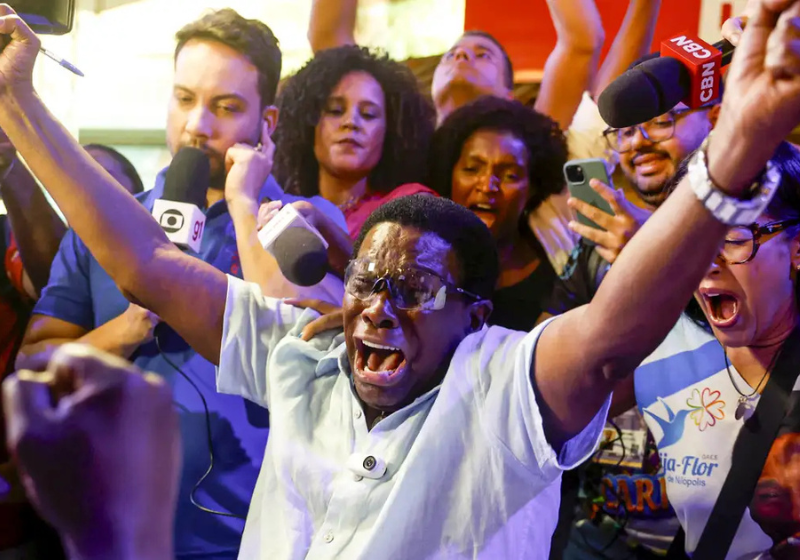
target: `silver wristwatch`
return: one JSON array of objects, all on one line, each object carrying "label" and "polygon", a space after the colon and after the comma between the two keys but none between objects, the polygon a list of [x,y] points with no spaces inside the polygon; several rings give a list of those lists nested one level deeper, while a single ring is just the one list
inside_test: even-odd
[{"label": "silver wristwatch", "polygon": [[767,164],[765,171],[753,184],[750,189],[751,197],[745,200],[729,196],[716,187],[711,180],[708,173],[706,153],[708,142],[708,137],[691,159],[688,166],[688,179],[694,193],[700,201],[718,221],[730,226],[741,225],[749,225],[755,222],[768,205],[775,193],[780,182],[780,174],[770,160]]}]

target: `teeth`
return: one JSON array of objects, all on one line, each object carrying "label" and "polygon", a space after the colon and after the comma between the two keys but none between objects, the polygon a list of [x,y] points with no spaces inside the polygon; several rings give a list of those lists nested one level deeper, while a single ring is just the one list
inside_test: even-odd
[{"label": "teeth", "polygon": [[400,348],[372,343],[362,339],[362,343],[366,346],[370,348],[377,349],[381,350],[400,351]]},{"label": "teeth", "polygon": [[493,210],[493,207],[489,205],[485,204],[477,204],[476,207],[481,210],[486,210],[490,211]]}]

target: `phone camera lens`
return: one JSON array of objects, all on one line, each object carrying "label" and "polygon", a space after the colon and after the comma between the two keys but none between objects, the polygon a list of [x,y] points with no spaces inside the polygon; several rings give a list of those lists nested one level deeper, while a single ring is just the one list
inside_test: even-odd
[{"label": "phone camera lens", "polygon": [[566,172],[567,178],[570,183],[583,183],[585,180],[585,176],[582,167],[578,165],[572,165],[567,167]]}]

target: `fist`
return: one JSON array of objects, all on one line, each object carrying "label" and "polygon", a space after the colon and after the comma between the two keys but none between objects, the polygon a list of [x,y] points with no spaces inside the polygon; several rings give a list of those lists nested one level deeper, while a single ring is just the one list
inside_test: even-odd
[{"label": "fist", "polygon": [[154,330],[160,319],[157,315],[146,309],[136,304],[131,303],[124,313],[118,318],[120,327],[124,338],[129,344],[135,347],[153,340],[154,336]]},{"label": "fist", "polygon": [[7,426],[9,448],[21,471],[21,479],[32,502],[42,516],[58,530],[71,557],[124,558],[113,546],[136,534],[135,543],[126,543],[140,549],[138,557],[156,558],[155,548],[168,548],[170,544],[180,467],[180,437],[170,389],[160,377],[142,373],[125,361],[83,345],[69,344],[58,348],[44,373],[23,370],[5,380],[2,389]]}]

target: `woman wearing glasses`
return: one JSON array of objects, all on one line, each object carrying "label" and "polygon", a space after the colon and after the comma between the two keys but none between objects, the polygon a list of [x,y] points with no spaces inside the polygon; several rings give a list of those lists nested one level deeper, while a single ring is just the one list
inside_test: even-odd
[{"label": "woman wearing glasses", "polygon": [[[783,180],[768,210],[753,225],[730,228],[718,255],[695,293],[695,300],[658,349],[637,370],[629,387],[616,389],[613,415],[637,404],[642,411],[659,449],[669,500],[683,526],[687,553],[695,549],[730,468],[733,446],[745,420],[753,414],[781,348],[799,321],[797,272],[800,267],[800,152],[785,142],[772,159]],[[800,419],[776,440],[765,470],[731,546],[727,558],[761,558],[767,552],[770,558],[796,558],[800,548],[800,513],[800,470],[790,467],[800,460]],[[671,184],[676,184],[686,172],[682,169]]]}]

